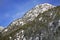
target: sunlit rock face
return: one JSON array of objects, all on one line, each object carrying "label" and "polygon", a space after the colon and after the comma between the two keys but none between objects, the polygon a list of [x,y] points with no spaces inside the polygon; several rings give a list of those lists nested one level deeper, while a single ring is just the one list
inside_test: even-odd
[{"label": "sunlit rock face", "polygon": [[60,40],[60,6],[58,6],[56,7],[50,4],[46,3],[42,4],[36,6],[25,14],[21,19],[18,19],[14,21],[6,28],[2,31],[0,36],[0,40]]}]

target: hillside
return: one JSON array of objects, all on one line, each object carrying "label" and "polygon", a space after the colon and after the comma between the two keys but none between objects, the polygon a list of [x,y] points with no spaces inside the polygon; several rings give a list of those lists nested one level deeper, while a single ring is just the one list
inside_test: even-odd
[{"label": "hillside", "polygon": [[41,4],[28,11],[23,17],[14,21],[10,24],[9,24],[7,28],[6,28],[0,33],[1,35],[0,36],[0,40],[60,40],[60,6],[58,6],[56,7],[50,4],[44,3],[46,4]]}]

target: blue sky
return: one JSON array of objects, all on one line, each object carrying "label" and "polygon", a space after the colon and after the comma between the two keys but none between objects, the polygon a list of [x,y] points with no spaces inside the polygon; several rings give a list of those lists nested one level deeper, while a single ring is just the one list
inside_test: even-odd
[{"label": "blue sky", "polygon": [[21,18],[25,13],[36,5],[39,4],[45,3],[49,3],[56,6],[60,6],[60,0],[0,0],[0,26],[4,26],[5,27],[9,25],[12,21],[18,18]]}]

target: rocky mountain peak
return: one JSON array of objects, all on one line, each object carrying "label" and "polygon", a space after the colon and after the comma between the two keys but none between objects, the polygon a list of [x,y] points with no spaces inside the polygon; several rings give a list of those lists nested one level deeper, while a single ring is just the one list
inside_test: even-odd
[{"label": "rocky mountain peak", "polygon": [[[26,12],[25,15],[21,18],[14,21],[5,29],[3,30],[9,29],[7,31],[3,31],[3,33],[8,31],[9,30],[13,30],[14,29],[15,30],[19,28],[20,27],[17,28],[16,26],[20,25],[18,26],[22,26],[28,22],[33,21],[39,14],[44,12],[47,11],[49,11],[47,10],[52,8],[56,7],[52,5],[47,3],[43,3],[45,4],[40,4],[35,6],[35,7],[28,11],[27,10],[27,14]],[[15,26],[14,26],[14,25],[15,25]]]},{"label": "rocky mountain peak", "polygon": [[14,21],[6,28],[0,33],[1,35],[0,36],[0,40],[60,40],[60,13],[59,9],[60,11],[60,6],[58,6],[56,7],[50,4],[46,3],[42,4],[40,4],[36,6],[27,12],[23,17],[18,19]]},{"label": "rocky mountain peak", "polygon": [[47,3],[43,3],[43,4],[36,5],[35,7],[37,7],[41,6],[42,7],[47,6],[56,7],[51,4]]},{"label": "rocky mountain peak", "polygon": [[26,18],[24,19],[28,18],[27,22],[28,21],[30,21],[35,20],[33,19],[39,15],[39,14],[44,12],[48,10],[49,9],[56,7],[52,5],[47,3],[43,3],[45,4],[41,4],[37,5],[26,13],[23,18]]}]

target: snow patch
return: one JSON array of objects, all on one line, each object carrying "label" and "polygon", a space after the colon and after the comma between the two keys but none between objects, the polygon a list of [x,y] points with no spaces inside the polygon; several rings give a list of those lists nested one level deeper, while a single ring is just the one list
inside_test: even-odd
[{"label": "snow patch", "polygon": [[42,8],[43,12],[47,10],[47,8],[43,8],[43,10]]},{"label": "snow patch", "polygon": [[7,29],[4,30],[5,32],[9,30]]},{"label": "snow patch", "polygon": [[23,35],[24,31],[24,30],[21,31]]},{"label": "snow patch", "polygon": [[13,24],[16,24],[16,22],[13,22]]},{"label": "snow patch", "polygon": [[11,39],[13,37],[8,37]]},{"label": "snow patch", "polygon": [[50,13],[50,17],[51,16],[54,14]]},{"label": "snow patch", "polygon": [[24,40],[26,40],[25,36],[23,39]]},{"label": "snow patch", "polygon": [[22,25],[26,24],[22,21],[19,23]]},{"label": "snow patch", "polygon": [[36,37],[36,40],[39,40],[39,37]]},{"label": "snow patch", "polygon": [[60,19],[59,22],[60,24]]},{"label": "snow patch", "polygon": [[33,16],[37,17],[39,15],[37,13]]},{"label": "snow patch", "polygon": [[42,17],[40,17],[39,20],[40,22],[42,19]]},{"label": "snow patch", "polygon": [[39,8],[39,5],[36,5],[35,8]]}]

